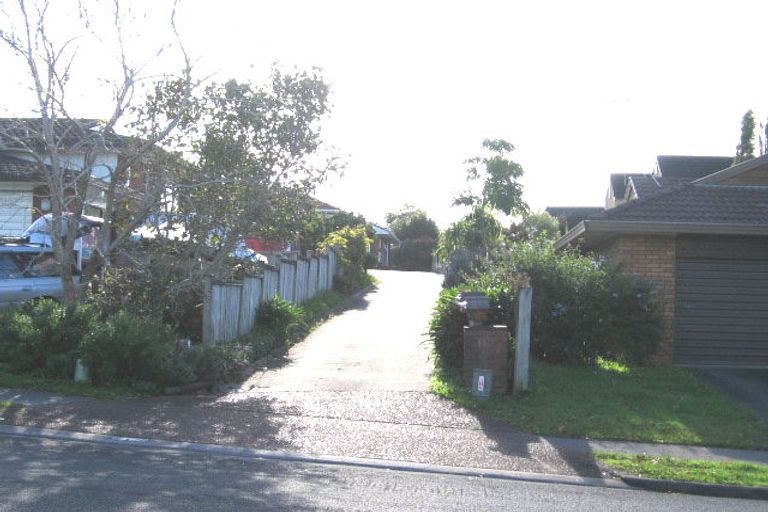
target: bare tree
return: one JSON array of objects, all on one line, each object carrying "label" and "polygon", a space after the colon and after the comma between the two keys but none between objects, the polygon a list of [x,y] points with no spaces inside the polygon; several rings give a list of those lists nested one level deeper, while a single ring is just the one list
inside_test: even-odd
[{"label": "bare tree", "polygon": [[[0,28],[0,39],[11,52],[25,63],[34,98],[37,118],[8,120],[0,128],[2,148],[35,163],[50,196],[53,247],[61,266],[62,281],[68,303],[78,299],[78,291],[73,281],[74,249],[77,229],[89,199],[99,198],[105,223],[98,235],[97,258],[107,264],[116,246],[161,206],[168,192],[167,164],[173,156],[158,150],[157,145],[175,129],[187,108],[193,87],[191,62],[179,37],[175,21],[175,3],[170,18],[173,42],[157,50],[156,57],[173,46],[178,50],[180,61],[178,73],[151,77],[147,71],[148,62],[134,63],[128,56],[124,31],[131,26],[119,0],[114,0],[111,6],[111,25],[97,28],[89,10],[83,2],[78,3],[78,34],[62,41],[57,38],[51,2],[18,0],[13,13],[2,11],[9,26]],[[117,51],[115,56],[120,74],[111,81],[112,101],[101,120],[83,119],[72,111],[68,94],[85,34],[95,35],[105,32],[105,27]],[[137,104],[142,102],[137,88],[147,80],[174,82],[179,89],[179,100],[161,122],[143,123],[140,136],[128,137],[117,135],[116,129],[127,124]],[[99,66],[77,67],[93,73],[92,81],[97,83]]]}]

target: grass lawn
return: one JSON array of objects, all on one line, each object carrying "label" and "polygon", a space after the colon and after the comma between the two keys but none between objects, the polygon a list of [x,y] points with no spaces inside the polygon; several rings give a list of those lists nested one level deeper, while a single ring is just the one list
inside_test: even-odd
[{"label": "grass lawn", "polygon": [[461,385],[459,373],[436,370],[432,383],[433,392],[469,407],[508,421],[522,429],[540,435],[613,440],[621,440],[758,449],[768,449],[768,424],[746,408],[730,400],[697,379],[684,369],[672,367],[649,367],[631,368],[602,360],[596,368],[567,367],[536,362],[532,368],[532,391],[522,396],[498,396],[486,401],[475,400]]},{"label": "grass lawn", "polygon": [[[110,399],[156,393],[158,391],[153,387],[142,386],[132,387],[97,387],[84,383],[77,383],[67,380],[57,380],[34,376],[13,374],[5,371],[0,371],[0,387],[46,392],[64,395],[71,395],[106,399]],[[1,401],[0,406],[3,406]]]},{"label": "grass lawn", "polygon": [[668,457],[658,457],[643,455],[631,455],[608,452],[597,452],[595,457],[607,466],[622,473],[648,478],[743,486],[768,486],[768,466],[742,462],[719,462],[683,459]]}]

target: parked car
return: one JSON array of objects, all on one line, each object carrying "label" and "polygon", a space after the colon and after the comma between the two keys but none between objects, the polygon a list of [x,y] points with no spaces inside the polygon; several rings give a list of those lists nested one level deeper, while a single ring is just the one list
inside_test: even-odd
[{"label": "parked car", "polygon": [[[76,234],[76,240],[73,248],[77,255],[76,264],[78,269],[83,269],[83,262],[89,259],[92,251],[96,244],[96,230],[103,225],[103,219],[82,214]],[[53,219],[52,214],[48,213],[36,219],[22,234],[20,238],[29,243],[41,245],[49,248],[53,247],[52,233]],[[68,232],[68,225],[71,214],[66,214],[62,217],[61,230],[62,236]]]},{"label": "parked car", "polygon": [[[42,298],[52,298],[60,301],[64,296],[64,292],[61,281],[59,264],[52,250],[41,245],[31,244],[5,244],[0,246],[0,307],[6,307],[10,305]],[[74,276],[75,286],[80,284],[80,276]]]}]

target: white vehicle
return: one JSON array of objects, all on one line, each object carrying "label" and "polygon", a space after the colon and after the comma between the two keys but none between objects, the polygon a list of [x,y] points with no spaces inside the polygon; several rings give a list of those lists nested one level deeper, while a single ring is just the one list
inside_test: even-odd
[{"label": "white vehicle", "polygon": [[[73,249],[77,255],[77,259],[76,263],[77,269],[82,270],[83,266],[83,261],[89,259],[93,250],[96,245],[96,229],[103,225],[103,219],[96,217],[83,215],[80,220],[75,242]],[[53,248],[52,231],[52,214],[49,213],[38,218],[22,233],[21,238],[28,243],[50,248]],[[71,214],[66,214],[62,219],[60,230],[63,236],[68,233],[68,224]]]}]

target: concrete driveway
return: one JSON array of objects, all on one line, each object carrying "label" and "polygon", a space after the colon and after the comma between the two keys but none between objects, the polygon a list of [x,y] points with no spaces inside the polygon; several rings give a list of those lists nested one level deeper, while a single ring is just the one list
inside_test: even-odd
[{"label": "concrete driveway", "polygon": [[768,369],[725,369],[717,368],[709,369],[699,368],[693,372],[701,379],[733,399],[740,402],[754,411],[765,420],[768,421]]},{"label": "concrete driveway", "polygon": [[442,275],[422,272],[370,271],[380,280],[378,287],[361,298],[352,309],[322,325],[305,340],[290,349],[282,367],[254,375],[240,389],[268,388],[274,391],[429,391],[431,369],[430,348],[425,335],[432,308],[441,289]]}]

